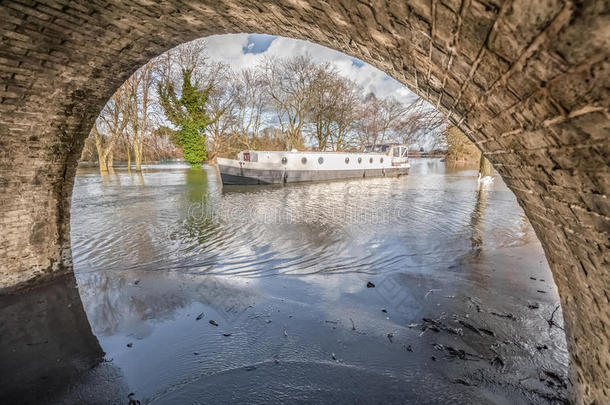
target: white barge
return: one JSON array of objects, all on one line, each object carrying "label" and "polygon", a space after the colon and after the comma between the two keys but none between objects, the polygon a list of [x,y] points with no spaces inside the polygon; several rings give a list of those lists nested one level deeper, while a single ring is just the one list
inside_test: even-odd
[{"label": "white barge", "polygon": [[236,159],[217,158],[217,163],[221,176],[223,185],[232,185],[280,184],[284,183],[367,177],[396,176],[408,174],[410,166],[408,162],[408,150],[406,145],[392,144],[366,146],[363,152],[349,152],[283,151],[263,151],[247,150],[239,152]]}]

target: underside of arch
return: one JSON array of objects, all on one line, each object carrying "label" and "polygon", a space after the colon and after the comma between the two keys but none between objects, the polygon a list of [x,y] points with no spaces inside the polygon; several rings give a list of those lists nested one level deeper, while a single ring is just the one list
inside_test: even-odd
[{"label": "underside of arch", "polygon": [[608,286],[610,215],[609,193],[610,75],[610,6],[601,1],[527,0],[425,0],[364,2],[348,0],[333,2],[292,0],[287,2],[226,0],[200,3],[174,0],[78,2],[50,1],[27,2],[8,0],[0,5],[3,29],[0,50],[0,72],[4,84],[0,91],[0,168],[0,219],[4,229],[0,237],[0,288],[8,289],[72,271],[69,232],[70,202],[77,160],[92,123],[116,88],[144,63],[175,45],[208,35],[241,32],[273,34],[308,40],[355,56],[383,70],[440,109],[478,145],[516,195],[542,243],[560,293],[571,354],[571,377],[575,398],[584,403],[608,401],[610,376]]}]

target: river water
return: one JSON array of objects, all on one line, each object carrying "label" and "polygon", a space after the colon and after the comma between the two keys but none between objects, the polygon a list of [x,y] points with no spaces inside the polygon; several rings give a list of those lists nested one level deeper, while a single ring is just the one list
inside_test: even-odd
[{"label": "river water", "polygon": [[[140,174],[119,170],[101,179],[97,172],[82,170],[77,175],[73,195],[71,232],[74,266],[80,294],[91,327],[105,354],[105,362],[57,396],[57,402],[128,402],[127,395],[146,404],[253,403],[560,403],[566,395],[562,380],[567,375],[567,354],[564,331],[547,323],[559,300],[541,245],[512,193],[496,175],[492,183],[480,187],[475,169],[446,167],[439,159],[413,160],[409,176],[277,186],[222,187],[214,167],[193,170],[181,165],[150,165]],[[100,392],[100,377],[114,390]],[[555,318],[562,325],[560,309]]]}]

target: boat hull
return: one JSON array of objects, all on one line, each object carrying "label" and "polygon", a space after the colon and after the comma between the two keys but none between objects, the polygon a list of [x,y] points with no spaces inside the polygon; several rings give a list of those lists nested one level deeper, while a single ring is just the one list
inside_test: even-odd
[{"label": "boat hull", "polygon": [[409,170],[409,166],[402,166],[386,168],[355,169],[341,170],[290,170],[249,168],[229,166],[218,164],[223,185],[249,185],[276,184],[317,181],[370,177],[398,176],[408,174]]}]

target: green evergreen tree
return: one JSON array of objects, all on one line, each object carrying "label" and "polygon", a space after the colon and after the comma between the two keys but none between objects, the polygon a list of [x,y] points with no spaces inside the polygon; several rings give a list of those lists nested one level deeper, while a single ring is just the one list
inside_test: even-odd
[{"label": "green evergreen tree", "polygon": [[158,90],[161,105],[168,120],[178,128],[178,143],[183,151],[184,158],[190,165],[199,165],[207,158],[206,139],[206,128],[212,121],[207,113],[206,106],[212,86],[200,90],[197,85],[192,83],[192,69],[182,69],[182,91],[179,99],[171,82],[159,83]]}]

